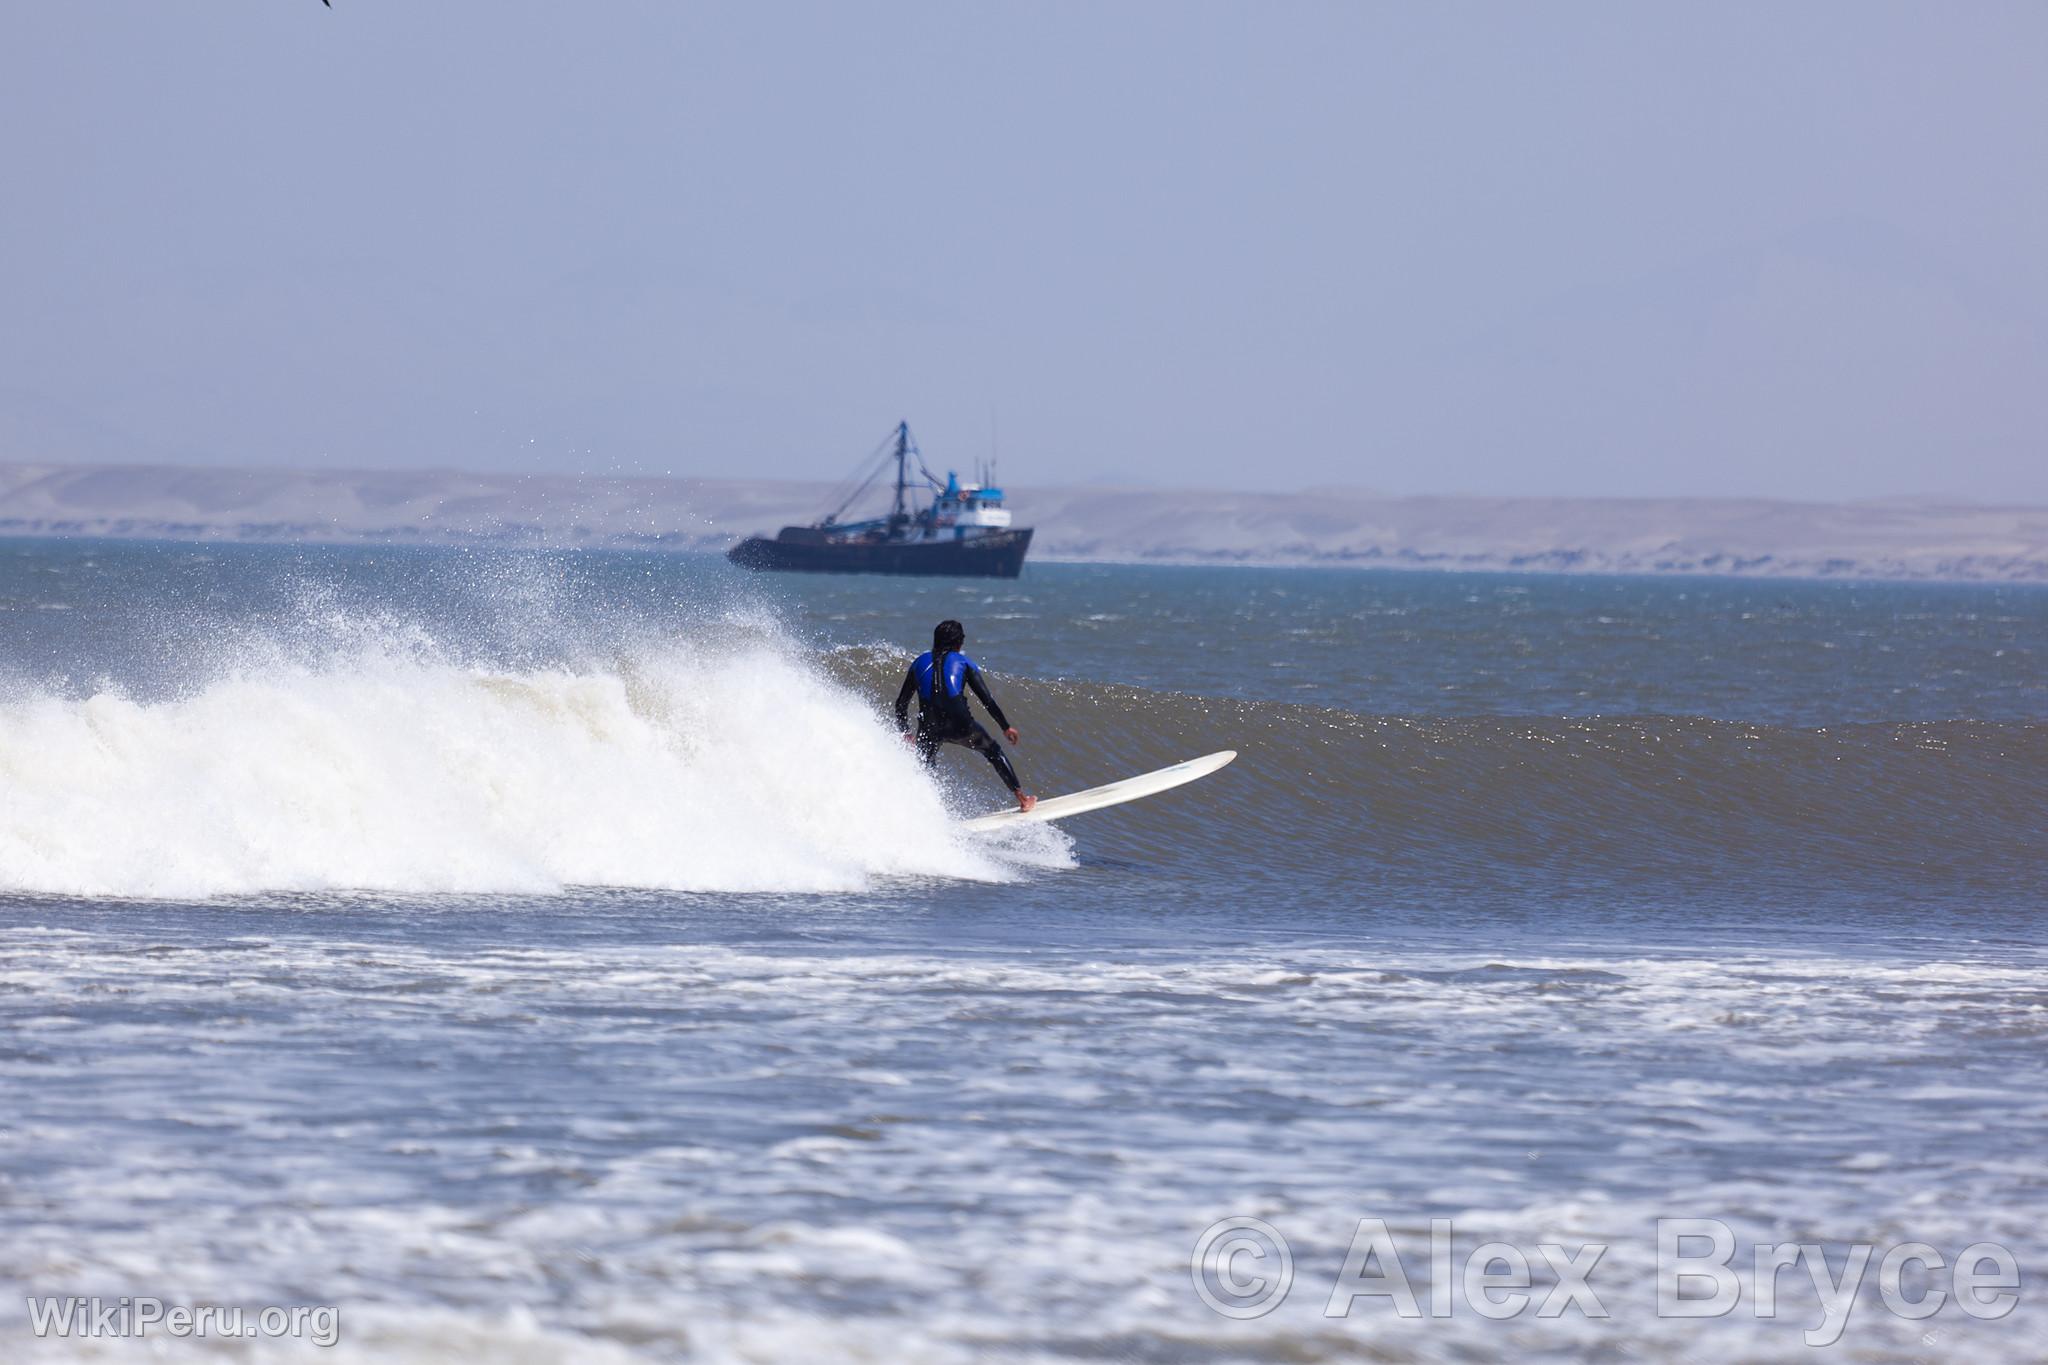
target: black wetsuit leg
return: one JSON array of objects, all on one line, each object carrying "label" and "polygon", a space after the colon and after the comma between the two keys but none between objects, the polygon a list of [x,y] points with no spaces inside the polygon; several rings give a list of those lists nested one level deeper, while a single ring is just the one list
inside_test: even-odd
[{"label": "black wetsuit leg", "polygon": [[1010,761],[997,742],[978,721],[967,719],[965,727],[953,726],[942,730],[922,724],[922,715],[916,735],[919,755],[929,767],[935,764],[939,746],[943,743],[959,744],[982,754],[995,769],[1010,791],[1014,793],[1021,789],[1021,783]]},{"label": "black wetsuit leg", "polygon": [[970,721],[971,730],[968,735],[956,741],[964,744],[982,754],[995,769],[1010,791],[1014,794],[1020,790],[1021,784],[1012,764],[996,740],[978,722]]}]

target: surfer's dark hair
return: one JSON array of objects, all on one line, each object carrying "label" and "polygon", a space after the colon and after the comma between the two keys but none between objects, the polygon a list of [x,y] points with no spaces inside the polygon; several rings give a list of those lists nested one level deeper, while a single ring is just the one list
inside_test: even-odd
[{"label": "surfer's dark hair", "polygon": [[964,643],[964,628],[958,620],[947,619],[942,621],[935,627],[933,635],[933,647],[935,653],[949,652],[960,649]]}]

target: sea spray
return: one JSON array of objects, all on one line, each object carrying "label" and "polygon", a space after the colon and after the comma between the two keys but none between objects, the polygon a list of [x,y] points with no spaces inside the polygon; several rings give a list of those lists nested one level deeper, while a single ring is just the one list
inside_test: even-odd
[{"label": "sea spray", "polygon": [[413,630],[392,645],[371,641],[310,663],[276,655],[172,698],[141,702],[110,688],[77,699],[36,692],[0,704],[0,889],[19,892],[186,898],[270,890],[371,889],[417,893],[551,890],[576,885],[731,891],[846,891],[886,876],[1002,877],[1003,867],[955,833],[939,791],[866,700],[806,669],[800,651],[756,637],[727,648],[682,639],[645,645],[603,659],[510,670],[445,658]]}]

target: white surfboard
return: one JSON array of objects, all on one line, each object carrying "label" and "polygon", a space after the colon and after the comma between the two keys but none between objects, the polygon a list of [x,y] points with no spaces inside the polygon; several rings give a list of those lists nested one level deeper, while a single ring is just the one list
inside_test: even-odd
[{"label": "white surfboard", "polygon": [[965,829],[980,831],[997,829],[1011,824],[1049,822],[1146,797],[1193,781],[1221,769],[1237,757],[1235,750],[1225,750],[1077,793],[1040,799],[1029,813],[1013,809],[975,817],[961,822]]}]

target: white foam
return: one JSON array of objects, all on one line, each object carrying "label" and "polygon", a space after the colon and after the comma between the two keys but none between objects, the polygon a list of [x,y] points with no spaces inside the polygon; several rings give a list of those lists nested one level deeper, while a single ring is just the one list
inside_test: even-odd
[{"label": "white foam", "polygon": [[176,699],[141,703],[111,689],[81,699],[40,692],[0,703],[0,891],[180,898],[279,890],[371,889],[412,893],[548,891],[575,884],[705,891],[838,891],[900,874],[998,879],[1007,865],[959,837],[934,785],[866,700],[806,670],[797,651],[767,640],[714,651],[685,641],[617,651],[601,661],[547,668],[497,669],[442,658],[412,639],[399,649],[368,642],[314,663],[267,656]]}]

